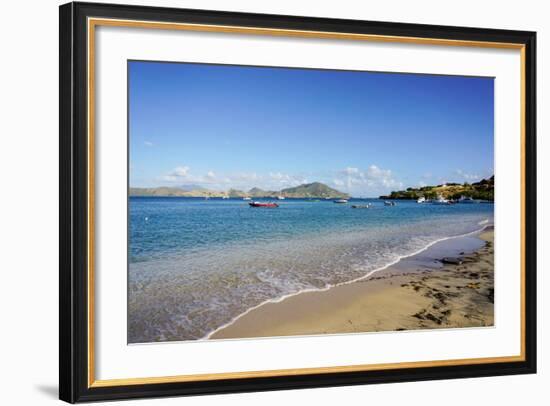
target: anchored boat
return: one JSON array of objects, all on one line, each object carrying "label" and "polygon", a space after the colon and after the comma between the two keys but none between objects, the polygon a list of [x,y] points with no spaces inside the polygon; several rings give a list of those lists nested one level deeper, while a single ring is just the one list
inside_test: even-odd
[{"label": "anchored boat", "polygon": [[458,203],[465,204],[469,204],[478,203],[472,197],[468,196],[461,196],[458,201]]},{"label": "anchored boat", "polygon": [[438,196],[438,198],[432,202],[432,204],[437,205],[449,205],[453,203],[451,201],[447,199],[442,196]]},{"label": "anchored boat", "polygon": [[270,202],[259,202],[253,201],[255,202],[251,202],[248,204],[252,207],[260,207],[275,208],[280,206],[276,203]]}]

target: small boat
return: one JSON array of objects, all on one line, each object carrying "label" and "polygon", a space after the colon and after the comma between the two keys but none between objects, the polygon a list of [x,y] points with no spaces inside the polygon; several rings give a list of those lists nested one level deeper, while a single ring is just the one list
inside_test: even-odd
[{"label": "small boat", "polygon": [[229,199],[229,196],[225,195],[224,196],[223,194],[222,199]]},{"label": "small boat", "polygon": [[280,200],[285,200],[285,197],[283,196],[277,196],[277,199]]},{"label": "small boat", "polygon": [[384,201],[384,205],[387,206],[395,206],[396,204],[395,202],[391,201]]},{"label": "small boat", "polygon": [[424,203],[426,202],[426,198],[423,196],[422,196],[417,199],[417,203],[422,204],[420,203]]},{"label": "small boat", "polygon": [[432,204],[437,205],[448,205],[452,204],[451,201],[448,200],[441,196],[438,196],[438,198],[432,202]]},{"label": "small boat", "polygon": [[458,203],[465,204],[469,204],[476,203],[476,202],[472,197],[468,196],[461,196],[459,200],[458,199]]},{"label": "small boat", "polygon": [[351,208],[356,209],[367,209],[371,208],[372,205],[369,203],[365,205],[352,205]]},{"label": "small boat", "polygon": [[253,200],[249,197],[244,197],[243,199],[244,201],[248,201]]},{"label": "small boat", "polygon": [[251,202],[248,204],[252,207],[260,207],[275,208],[280,206],[276,203],[270,202],[261,202],[253,201],[255,202]]},{"label": "small boat", "polygon": [[340,204],[344,204],[348,203],[348,200],[344,199],[337,199],[339,200],[334,200],[334,203]]}]

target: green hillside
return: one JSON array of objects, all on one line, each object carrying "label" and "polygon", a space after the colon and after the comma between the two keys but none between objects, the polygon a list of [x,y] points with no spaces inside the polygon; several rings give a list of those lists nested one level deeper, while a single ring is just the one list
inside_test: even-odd
[{"label": "green hillside", "polygon": [[332,188],[331,188],[324,184],[319,182],[315,182],[313,183],[305,184],[294,187],[281,190],[281,195],[286,197],[305,198],[349,198],[349,195]]},{"label": "green hillside", "polygon": [[381,199],[417,199],[422,196],[428,199],[435,199],[439,196],[449,199],[458,199],[462,196],[471,197],[474,199],[494,201],[494,175],[491,177],[472,184],[466,183],[462,184],[454,183],[450,183],[434,186],[428,186],[417,188],[410,187],[405,190],[391,192],[390,195],[380,196]]}]

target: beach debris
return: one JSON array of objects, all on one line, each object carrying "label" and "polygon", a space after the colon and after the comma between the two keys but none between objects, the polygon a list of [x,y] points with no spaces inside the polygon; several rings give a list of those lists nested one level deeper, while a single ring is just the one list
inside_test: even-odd
[{"label": "beach debris", "polygon": [[443,322],[442,318],[440,318],[429,312],[425,309],[423,309],[412,316],[421,320],[428,320],[433,322],[439,325]]},{"label": "beach debris", "polygon": [[439,318],[431,313],[427,313],[425,317],[429,320],[434,322],[439,325],[442,324],[442,320],[443,319]]},{"label": "beach debris", "polygon": [[445,264],[461,265],[463,262],[464,261],[460,258],[450,257],[445,257],[441,259],[441,262]]},{"label": "beach debris", "polygon": [[424,309],[420,311],[414,314],[413,313],[413,317],[420,319],[424,319],[425,318],[425,314],[426,310]]},{"label": "beach debris", "polygon": [[432,296],[436,299],[437,299],[440,304],[445,305],[447,304],[446,299],[451,295],[447,294],[447,295],[441,292],[438,292]]}]

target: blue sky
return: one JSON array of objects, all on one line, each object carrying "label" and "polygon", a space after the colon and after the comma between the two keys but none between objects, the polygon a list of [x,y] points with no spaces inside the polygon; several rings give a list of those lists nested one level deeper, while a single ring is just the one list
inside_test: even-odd
[{"label": "blue sky", "polygon": [[339,71],[131,61],[129,65],[130,186],[138,187],[196,185],[215,190],[262,188],[272,190],[318,181],[356,196],[376,196],[396,189],[449,182],[472,182],[493,174],[494,123],[493,78],[487,78]]}]

